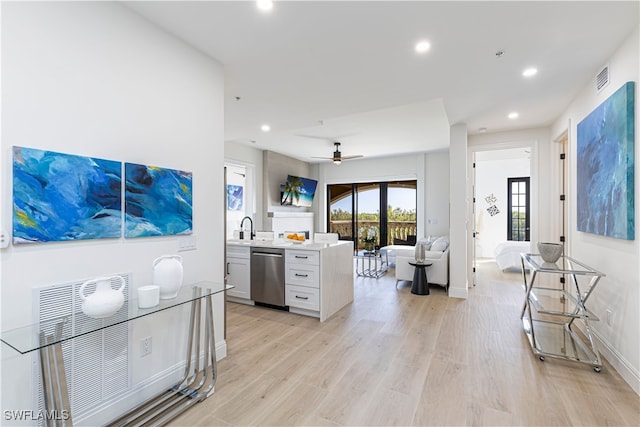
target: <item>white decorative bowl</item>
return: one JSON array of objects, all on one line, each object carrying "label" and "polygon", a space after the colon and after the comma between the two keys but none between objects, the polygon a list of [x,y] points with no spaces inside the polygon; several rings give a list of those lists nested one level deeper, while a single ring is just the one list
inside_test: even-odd
[{"label": "white decorative bowl", "polygon": [[538,242],[537,244],[538,250],[541,256],[545,262],[551,263],[555,263],[559,259],[562,254],[563,250],[563,245],[558,243]]}]

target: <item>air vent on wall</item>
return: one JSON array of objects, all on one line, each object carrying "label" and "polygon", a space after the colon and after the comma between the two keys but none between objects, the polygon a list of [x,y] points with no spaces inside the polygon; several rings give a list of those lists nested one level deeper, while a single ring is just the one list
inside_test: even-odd
[{"label": "air vent on wall", "polygon": [[596,89],[598,93],[609,84],[609,67],[607,64],[596,76]]},{"label": "air vent on wall", "polygon": [[[125,392],[129,390],[129,363],[130,358],[129,341],[129,325],[125,322],[106,329],[99,330],[62,343],[62,348],[73,421],[88,417],[97,407],[104,407],[116,401]],[[47,322],[62,317],[69,318],[64,328],[69,328],[68,333],[75,333],[75,328],[88,323],[99,325],[104,321],[100,319],[88,319],[81,311],[81,302],[78,291],[84,281],[66,283],[32,288],[34,319],[36,323]],[[32,382],[34,401],[34,406],[43,412],[45,408],[39,365],[38,352],[34,352],[32,362],[34,367]],[[124,289],[125,302],[122,309],[113,316],[120,320],[126,320],[129,303],[128,290],[131,283],[131,273],[120,274],[128,285]],[[86,294],[91,294],[95,289],[95,283],[87,287]],[[45,426],[44,417],[38,419],[38,425]]]}]

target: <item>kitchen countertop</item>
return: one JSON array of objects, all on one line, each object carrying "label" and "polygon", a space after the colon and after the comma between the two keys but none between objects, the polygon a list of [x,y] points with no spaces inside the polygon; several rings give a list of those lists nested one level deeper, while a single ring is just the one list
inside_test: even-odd
[{"label": "kitchen countertop", "polygon": [[309,240],[302,243],[293,243],[282,239],[270,240],[249,240],[229,239],[227,241],[227,245],[256,247],[277,248],[281,248],[301,250],[312,250],[316,251],[338,246],[349,244],[352,242],[350,241],[339,241],[336,243],[314,243],[313,241]]}]

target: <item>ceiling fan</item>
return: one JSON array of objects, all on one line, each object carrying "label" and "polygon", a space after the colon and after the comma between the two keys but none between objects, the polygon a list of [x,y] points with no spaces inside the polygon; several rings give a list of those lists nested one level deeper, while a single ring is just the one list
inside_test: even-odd
[{"label": "ceiling fan", "polygon": [[333,154],[333,157],[314,157],[312,158],[321,159],[325,159],[332,160],[334,164],[339,165],[344,160],[348,160],[356,158],[360,158],[364,156],[362,155],[356,155],[342,156],[341,152],[340,151],[340,147],[341,143],[339,142],[334,142],[335,148],[335,150]]}]

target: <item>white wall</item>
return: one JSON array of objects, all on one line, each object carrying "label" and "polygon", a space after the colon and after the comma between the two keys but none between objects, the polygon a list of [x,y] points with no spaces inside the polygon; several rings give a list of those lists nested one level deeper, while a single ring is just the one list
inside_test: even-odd
[{"label": "white wall", "polygon": [[[223,281],[223,158],[220,154],[223,146],[223,68],[219,63],[191,48],[114,2],[2,2],[2,158],[1,213],[6,227],[10,226],[12,208],[11,145],[23,146],[116,160],[156,165],[193,172],[193,230],[197,240],[197,250],[180,253],[184,256],[185,283],[207,280]],[[122,272],[133,272],[133,288],[152,282],[152,260],[160,255],[177,251],[178,237],[160,237],[21,245],[2,250],[1,302],[3,330],[32,323],[31,290],[34,286],[73,281]],[[166,316],[133,325],[134,343],[147,333],[153,336],[153,353],[141,360],[136,347],[132,348],[132,373],[134,383],[174,364],[184,355],[171,330],[187,328]],[[2,409],[31,409],[31,356],[21,356],[4,346],[2,350]],[[223,331],[222,295],[218,295],[214,303],[217,345],[224,346]],[[98,424],[107,420],[92,420]]]},{"label": "white wall", "polygon": [[470,218],[471,194],[468,167],[468,137],[466,124],[461,123],[450,126],[450,180],[449,184],[450,202],[450,276],[449,295],[458,298],[468,298],[468,284],[472,282],[469,277],[471,269],[471,259],[469,239],[471,235]]},{"label": "white wall", "polygon": [[[448,184],[448,152],[437,152],[435,153],[422,153],[393,157],[376,158],[347,161],[338,166],[331,163],[321,163],[319,167],[319,184],[314,203],[314,211],[317,200],[318,206],[316,213],[316,230],[321,231],[326,231],[327,215],[326,185],[340,183],[374,182],[394,180],[417,180],[417,236],[448,234],[449,230],[448,206],[449,202]],[[427,219],[431,219],[432,224],[427,224]]]},{"label": "white wall", "polygon": [[425,210],[424,225],[425,232],[424,236],[449,235],[449,187],[450,178],[449,169],[449,151],[429,153],[425,155],[425,179],[423,189]]},{"label": "white wall", "polygon": [[[507,226],[510,213],[508,209],[508,194],[507,179],[517,177],[528,177],[530,173],[530,160],[526,158],[511,158],[480,161],[476,159],[475,178],[476,215],[475,216],[477,236],[476,241],[476,257],[495,258],[495,249],[498,244],[507,240]],[[500,212],[492,216],[487,210],[493,204]],[[492,194],[497,199],[495,202],[489,203],[484,199]]]},{"label": "white wall", "polygon": [[251,207],[247,210],[245,210],[245,214],[251,216],[254,222],[254,226],[256,230],[265,230],[263,220],[264,215],[262,211],[263,201],[262,187],[263,177],[263,150],[258,149],[238,143],[224,142],[224,153],[225,161],[244,165],[248,168],[246,180],[247,180],[247,193],[251,199],[246,201],[251,203]]},{"label": "white wall", "polygon": [[[613,55],[608,62],[610,69],[610,83],[601,93],[597,95],[593,81],[589,82],[571,104],[565,113],[553,126],[553,135],[558,136],[564,131],[569,123],[569,199],[570,219],[568,251],[571,256],[606,274],[589,300],[589,307],[603,320],[591,324],[602,343],[601,349],[609,360],[640,395],[640,243],[638,239],[638,213],[640,209],[640,172],[637,167],[640,163],[640,115],[638,86],[640,80],[639,57],[640,45],[638,28],[637,28]],[[628,81],[636,81],[635,102],[635,240],[629,241],[580,232],[576,228],[576,179],[577,167],[576,158],[577,124],[621,86]],[[612,310],[611,325],[607,324],[606,309]],[[600,70],[594,70],[594,75]]]}]

